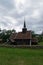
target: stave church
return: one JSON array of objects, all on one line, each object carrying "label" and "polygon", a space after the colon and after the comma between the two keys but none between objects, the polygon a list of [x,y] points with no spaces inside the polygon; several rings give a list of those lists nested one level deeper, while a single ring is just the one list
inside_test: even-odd
[{"label": "stave church", "polygon": [[29,31],[27,30],[25,21],[24,20],[24,25],[22,29],[22,32],[14,33],[12,33],[9,39],[11,43],[11,44],[18,45],[37,45],[37,41],[38,43],[37,39],[32,37],[32,31],[30,29]]}]

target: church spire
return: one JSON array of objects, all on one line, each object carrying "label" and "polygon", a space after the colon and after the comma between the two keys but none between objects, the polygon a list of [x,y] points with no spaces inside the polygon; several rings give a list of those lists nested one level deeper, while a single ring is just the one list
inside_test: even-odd
[{"label": "church spire", "polygon": [[27,30],[25,20],[24,21],[24,26],[22,30],[22,31],[24,34]]},{"label": "church spire", "polygon": [[26,28],[26,24],[24,19],[24,28]]}]

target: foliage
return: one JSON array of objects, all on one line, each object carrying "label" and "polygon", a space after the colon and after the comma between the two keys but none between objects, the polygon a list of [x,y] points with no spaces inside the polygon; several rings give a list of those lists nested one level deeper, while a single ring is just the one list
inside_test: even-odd
[{"label": "foliage", "polygon": [[11,30],[1,30],[2,32],[0,34],[0,38],[4,41],[2,42],[6,42],[9,38],[11,34],[17,32],[13,29]]},{"label": "foliage", "polygon": [[43,46],[43,42],[39,42],[38,44]]},{"label": "foliage", "polygon": [[37,38],[39,42],[43,42],[43,32],[40,34],[35,34],[34,30],[33,32],[32,30],[32,37],[36,37]]},{"label": "foliage", "polygon": [[32,35],[32,37],[36,37],[36,35],[34,31],[31,31]]}]

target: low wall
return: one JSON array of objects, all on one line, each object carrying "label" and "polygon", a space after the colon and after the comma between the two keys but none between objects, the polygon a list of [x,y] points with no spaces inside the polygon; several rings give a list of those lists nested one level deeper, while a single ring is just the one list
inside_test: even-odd
[{"label": "low wall", "polygon": [[33,46],[25,45],[9,45],[1,44],[0,47],[4,47],[11,48],[26,48],[37,49],[43,49],[43,46],[37,45],[31,45]]}]

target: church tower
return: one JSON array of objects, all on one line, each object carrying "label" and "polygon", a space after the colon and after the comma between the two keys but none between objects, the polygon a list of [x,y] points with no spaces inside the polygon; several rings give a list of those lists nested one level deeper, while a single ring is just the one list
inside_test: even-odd
[{"label": "church tower", "polygon": [[27,31],[25,20],[24,21],[24,25],[22,31],[24,33],[28,32]]}]

